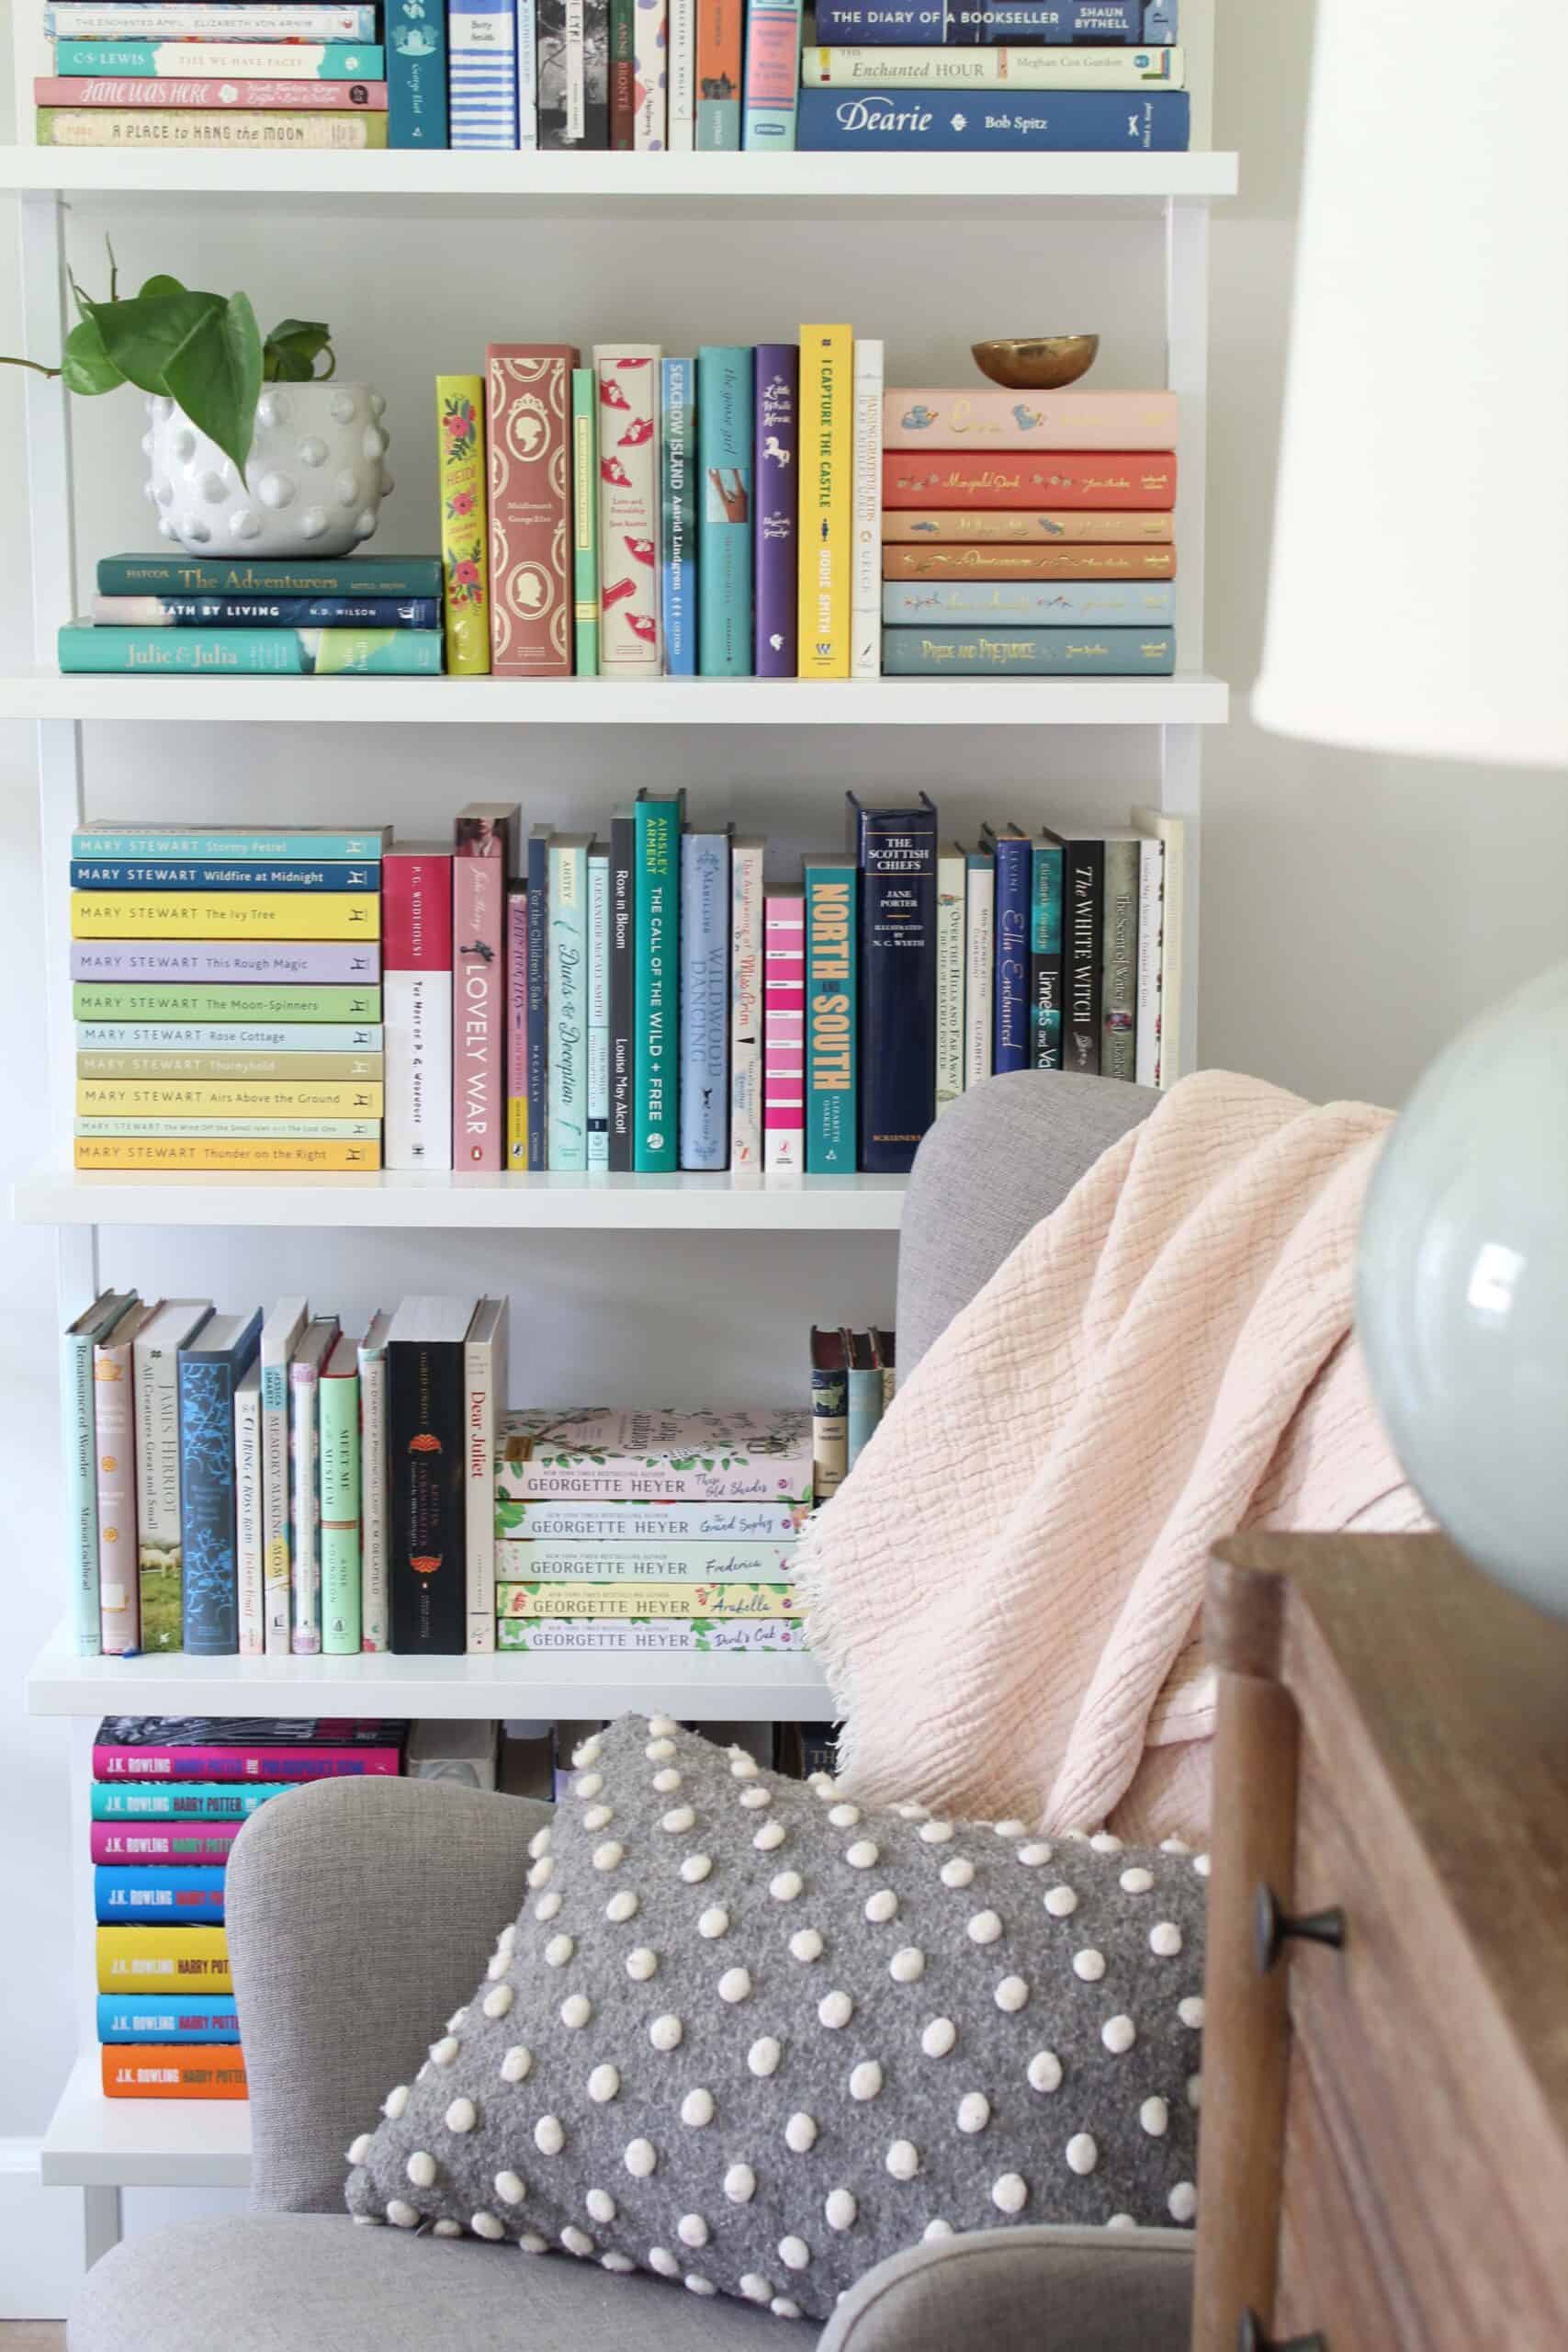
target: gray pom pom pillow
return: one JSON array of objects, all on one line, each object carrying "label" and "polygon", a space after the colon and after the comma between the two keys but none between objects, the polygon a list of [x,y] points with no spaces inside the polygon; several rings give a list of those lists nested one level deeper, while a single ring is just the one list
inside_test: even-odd
[{"label": "gray pom pom pillow", "polygon": [[378,2123],[349,2150],[348,2207],[360,2221],[497,2241],[637,2270],[820,2321],[863,2272],[911,2244],[1004,2223],[1167,2224],[1194,2218],[1205,1860],[1176,1846],[1135,1853],[1110,1837],[1044,1839],[1017,1821],[961,1825],[913,1805],[873,1812],[840,1798],[828,1781],[791,1781],[657,1718],[624,1719],[578,1750],[572,1792],[533,1842],[528,1894],[468,2005],[446,2021],[414,2082],[391,2089]]}]

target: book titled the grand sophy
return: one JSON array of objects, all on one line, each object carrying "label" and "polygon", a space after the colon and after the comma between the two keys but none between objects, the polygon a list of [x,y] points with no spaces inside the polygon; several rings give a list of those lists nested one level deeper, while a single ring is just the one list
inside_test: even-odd
[{"label": "book titled the grand sophy", "polygon": [[809,1416],[795,1410],[639,1411],[601,1408],[514,1412],[503,1417],[497,1438],[496,1481],[497,1505],[558,1497],[635,1500],[706,1498],[803,1501],[812,1497],[812,1461]]}]

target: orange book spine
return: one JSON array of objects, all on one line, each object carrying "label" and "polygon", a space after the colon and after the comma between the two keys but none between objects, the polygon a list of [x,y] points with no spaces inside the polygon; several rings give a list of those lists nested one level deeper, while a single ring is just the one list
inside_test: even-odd
[{"label": "orange book spine", "polygon": [[1169,543],[1175,529],[1171,513],[1106,510],[1001,510],[917,509],[884,513],[884,542],[919,544],[1008,543],[1041,545],[1091,542],[1133,543]]},{"label": "orange book spine", "polygon": [[249,2089],[241,2049],[231,2044],[113,2044],[103,2045],[101,2052],[103,2091],[107,2098],[246,2100]]},{"label": "orange book spine", "polygon": [[1164,581],[1176,576],[1176,551],[1173,545],[1145,547],[1086,544],[1050,548],[973,545],[885,545],[883,552],[883,578],[892,581],[912,578],[1031,581]]},{"label": "orange book spine", "polygon": [[1024,452],[916,450],[894,447],[884,454],[884,508],[951,509],[1120,509],[1147,512],[1172,509],[1176,500],[1178,467],[1174,452],[1042,450]]},{"label": "orange book spine", "polygon": [[696,39],[697,96],[695,142],[698,150],[739,150],[740,143],[740,96],[744,10],[743,0],[698,0]]}]

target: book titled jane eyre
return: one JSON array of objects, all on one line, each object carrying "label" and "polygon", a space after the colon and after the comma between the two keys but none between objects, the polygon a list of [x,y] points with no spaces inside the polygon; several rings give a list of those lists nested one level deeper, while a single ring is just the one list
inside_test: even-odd
[{"label": "book titled jane eyre", "polygon": [[234,1424],[234,1392],[258,1352],[262,1318],[259,1309],[247,1319],[240,1316],[215,1317],[177,1353],[177,1390],[180,1443],[183,1646],[187,1654],[217,1656],[238,1653],[238,1626]]},{"label": "book titled jane eyre", "polygon": [[464,1490],[465,1341],[476,1304],[473,1298],[415,1297],[405,1300],[395,1312],[389,1332],[389,1469],[391,1495],[391,1650],[396,1654],[463,1655],[468,1645]]},{"label": "book titled jane eyre", "polygon": [[275,1784],[364,1774],[392,1775],[400,1773],[408,1730],[407,1722],[299,1719],[171,1717],[103,1718],[95,1736],[92,1762],[94,1783],[136,1781],[260,1782]]},{"label": "book titled jane eyre", "polygon": [[918,806],[888,808],[869,807],[847,794],[851,847],[860,868],[859,1050],[860,1170],[871,1172],[908,1172],[919,1142],[935,1116],[937,855],[937,810],[923,792]]},{"label": "book titled jane eyre", "polygon": [[810,1415],[795,1410],[639,1411],[600,1408],[513,1412],[502,1419],[497,1438],[496,1490],[498,1505],[554,1497],[635,1499],[809,1500],[813,1490]]}]

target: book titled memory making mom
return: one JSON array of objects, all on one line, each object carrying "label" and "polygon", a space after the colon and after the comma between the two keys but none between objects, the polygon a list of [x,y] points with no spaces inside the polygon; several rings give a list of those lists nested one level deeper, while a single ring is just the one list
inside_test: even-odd
[{"label": "book titled memory making mom", "polygon": [[105,1717],[98,1725],[93,1746],[92,1768],[95,1782],[297,1783],[328,1778],[400,1773],[409,1727],[407,1722],[331,1719],[155,1717]]},{"label": "book titled memory making mom", "polygon": [[813,1494],[810,1415],[793,1409],[715,1411],[626,1410],[601,1408],[511,1412],[500,1422],[496,1463],[496,1493],[498,1504],[555,1498],[640,1500],[676,1499],[808,1501]]},{"label": "book titled memory making mom", "polygon": [[818,0],[816,15],[817,40],[826,45],[876,41],[884,44],[982,45],[1010,42],[1052,45],[1156,46],[1174,43],[1178,38],[1179,0]]}]

